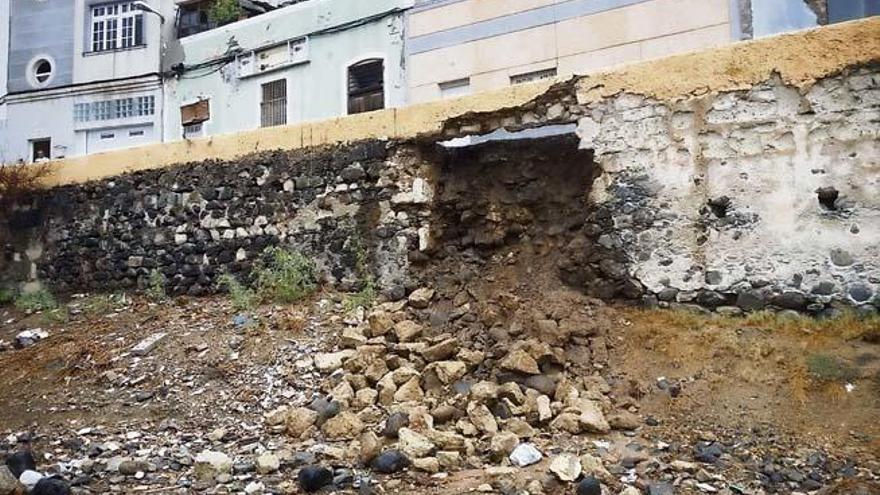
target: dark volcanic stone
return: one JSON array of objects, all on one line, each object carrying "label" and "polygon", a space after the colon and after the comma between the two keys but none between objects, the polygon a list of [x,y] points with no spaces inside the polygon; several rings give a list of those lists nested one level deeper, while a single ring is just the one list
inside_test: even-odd
[{"label": "dark volcanic stone", "polygon": [[601,483],[595,478],[591,477],[587,477],[578,483],[576,491],[576,495],[602,495]]},{"label": "dark volcanic stone", "polygon": [[334,477],[332,471],[321,466],[306,466],[298,473],[298,481],[301,488],[308,493],[315,492],[328,485],[332,484]]},{"label": "dark volcanic stone", "polygon": [[381,435],[392,440],[398,438],[398,433],[400,429],[409,425],[409,416],[404,412],[396,412],[391,414],[386,421],[385,426],[381,432]]},{"label": "dark volcanic stone", "polygon": [[6,462],[7,467],[9,468],[15,478],[19,478],[22,473],[27,470],[31,470],[36,471],[36,466],[35,461],[31,453],[26,451],[15,453],[7,457]]},{"label": "dark volcanic stone", "polygon": [[380,473],[389,474],[397,472],[407,467],[410,462],[406,456],[397,450],[389,450],[381,454],[374,459],[371,464],[372,469]]},{"label": "dark volcanic stone", "polygon": [[713,464],[716,463],[724,452],[720,444],[716,442],[699,442],[694,448],[694,458],[700,462]]},{"label": "dark volcanic stone", "polygon": [[33,495],[70,495],[71,491],[69,485],[63,480],[56,478],[43,478],[38,482],[30,493]]},{"label": "dark volcanic stone", "polygon": [[757,311],[763,309],[765,305],[764,299],[757,292],[751,291],[745,291],[738,294],[737,298],[736,305],[745,311]]}]

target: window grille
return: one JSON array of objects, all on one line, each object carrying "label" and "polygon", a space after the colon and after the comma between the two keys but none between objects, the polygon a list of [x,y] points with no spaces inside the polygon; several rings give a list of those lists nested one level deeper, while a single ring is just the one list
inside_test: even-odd
[{"label": "window grille", "polygon": [[261,127],[267,127],[287,124],[287,83],[286,79],[282,79],[262,84],[261,118]]}]

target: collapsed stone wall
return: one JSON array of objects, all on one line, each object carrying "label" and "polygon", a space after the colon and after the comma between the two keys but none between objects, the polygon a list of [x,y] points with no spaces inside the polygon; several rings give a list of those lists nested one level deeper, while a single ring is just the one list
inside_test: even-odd
[{"label": "collapsed stone wall", "polygon": [[[456,277],[486,277],[486,267],[507,264],[521,267],[520,279],[543,274],[604,299],[626,298],[652,304],[693,304],[730,311],[775,308],[826,312],[848,304],[875,311],[880,299],[880,69],[861,65],[796,88],[777,77],[742,89],[667,97],[622,93],[601,96],[574,81],[560,83],[528,104],[449,120],[441,133],[406,142],[368,142],[307,151],[265,153],[228,163],[190,164],[53,189],[37,203],[10,217],[4,273],[26,274],[66,290],[139,286],[153,268],[166,274],[171,292],[199,294],[210,291],[219,272],[245,273],[265,246],[280,244],[300,249],[317,260],[328,280],[346,289],[358,286],[357,250],[366,250],[384,292],[397,298],[419,283],[465,287]],[[577,135],[493,143],[449,151],[435,142],[445,139],[548,127],[575,128]]]}]

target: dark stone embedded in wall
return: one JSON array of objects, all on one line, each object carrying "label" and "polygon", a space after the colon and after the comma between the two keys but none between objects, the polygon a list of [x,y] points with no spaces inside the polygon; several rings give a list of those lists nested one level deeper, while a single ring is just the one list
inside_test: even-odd
[{"label": "dark stone embedded in wall", "polygon": [[[61,291],[112,290],[142,286],[153,269],[164,273],[171,293],[203,294],[215,290],[215,280],[221,272],[244,275],[267,246],[282,245],[297,249],[316,260],[329,281],[353,286],[358,283],[355,249],[386,252],[386,258],[398,255],[397,240],[388,238],[410,226],[397,218],[382,225],[386,238],[376,236],[380,202],[388,204],[398,189],[392,167],[385,166],[389,155],[385,142],[367,142],[356,145],[295,152],[273,152],[254,155],[231,163],[207,162],[133,173],[82,185],[71,185],[50,190],[30,212],[8,217],[10,230],[39,240],[41,249],[35,258],[38,278]],[[41,221],[19,226],[18,218],[31,217],[38,211]],[[405,258],[405,248],[397,258]],[[403,284],[403,279],[389,282]]]}]

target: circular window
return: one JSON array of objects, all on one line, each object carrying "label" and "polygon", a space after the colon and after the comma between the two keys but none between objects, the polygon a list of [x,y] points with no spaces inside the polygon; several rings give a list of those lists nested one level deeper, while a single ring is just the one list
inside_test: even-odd
[{"label": "circular window", "polygon": [[39,83],[43,84],[47,82],[50,78],[52,74],[52,67],[51,63],[47,60],[39,60],[35,67],[35,78]]},{"label": "circular window", "polygon": [[55,69],[54,62],[50,57],[45,56],[41,56],[32,60],[29,65],[28,78],[32,86],[39,88],[47,86],[50,84],[53,78]]}]

